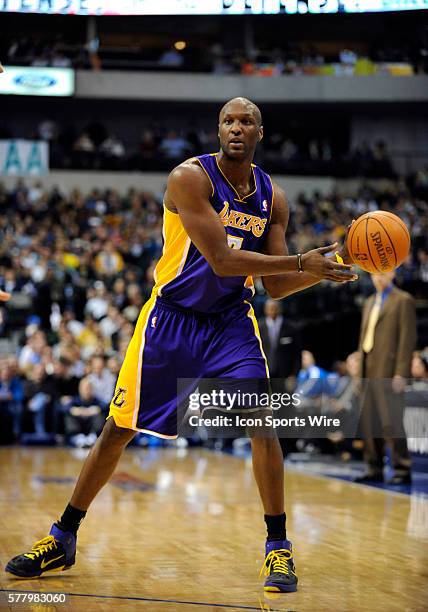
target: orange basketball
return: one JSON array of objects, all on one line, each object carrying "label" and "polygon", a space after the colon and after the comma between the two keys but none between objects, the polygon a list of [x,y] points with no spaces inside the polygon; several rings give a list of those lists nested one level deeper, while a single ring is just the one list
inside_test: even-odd
[{"label": "orange basketball", "polygon": [[408,255],[410,247],[410,236],[407,228],[403,221],[396,215],[387,211],[376,211],[367,213],[359,217],[351,226],[347,241],[348,249],[353,262],[367,272],[374,273],[389,272],[398,267]]}]

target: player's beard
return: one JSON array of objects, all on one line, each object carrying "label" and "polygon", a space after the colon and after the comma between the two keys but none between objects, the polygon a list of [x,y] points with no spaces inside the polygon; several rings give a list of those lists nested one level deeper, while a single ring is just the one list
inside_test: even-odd
[{"label": "player's beard", "polygon": [[229,161],[237,163],[248,162],[252,162],[253,158],[254,158],[255,148],[253,150],[249,148],[247,144],[243,143],[242,149],[234,151],[228,144],[225,147],[221,146],[222,151],[224,155]]}]

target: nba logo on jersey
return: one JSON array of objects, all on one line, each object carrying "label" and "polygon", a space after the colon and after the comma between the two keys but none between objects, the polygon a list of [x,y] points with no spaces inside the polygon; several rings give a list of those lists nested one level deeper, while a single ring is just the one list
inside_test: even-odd
[{"label": "nba logo on jersey", "polygon": [[262,209],[265,213],[266,212],[268,208],[268,204],[267,200],[263,200],[262,205]]},{"label": "nba logo on jersey", "polygon": [[152,328],[156,328],[157,320],[157,316],[153,316],[155,317],[152,317],[151,322],[151,326]]}]

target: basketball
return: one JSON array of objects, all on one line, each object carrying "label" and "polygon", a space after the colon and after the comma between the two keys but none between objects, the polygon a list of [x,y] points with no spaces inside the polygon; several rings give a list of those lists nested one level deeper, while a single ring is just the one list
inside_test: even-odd
[{"label": "basketball", "polygon": [[410,237],[408,229],[402,220],[396,215],[387,211],[376,211],[367,213],[359,217],[351,226],[348,237],[348,248],[352,261],[365,271],[372,273],[390,272],[400,266],[407,256],[410,249]]}]

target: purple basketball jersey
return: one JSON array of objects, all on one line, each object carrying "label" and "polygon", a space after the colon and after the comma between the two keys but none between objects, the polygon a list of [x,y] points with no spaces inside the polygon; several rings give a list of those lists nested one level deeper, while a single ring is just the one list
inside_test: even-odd
[{"label": "purple basketball jersey", "polygon": [[[221,312],[252,297],[254,291],[252,278],[239,276],[227,277],[220,277],[215,274],[206,260],[190,240],[181,223],[179,215],[165,209],[164,230],[164,252],[156,268],[154,294],[175,305],[201,312],[212,313]],[[219,215],[226,231],[228,243],[231,248],[262,252],[269,227],[272,208],[273,192],[272,182],[269,176],[257,166],[252,164],[254,190],[242,199],[220,169],[216,154],[208,154],[195,157],[208,176],[212,186],[211,204]]]}]

